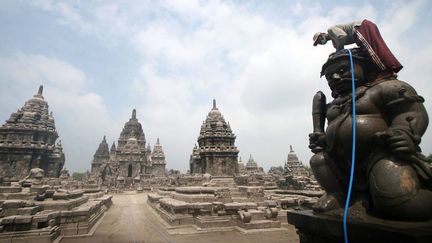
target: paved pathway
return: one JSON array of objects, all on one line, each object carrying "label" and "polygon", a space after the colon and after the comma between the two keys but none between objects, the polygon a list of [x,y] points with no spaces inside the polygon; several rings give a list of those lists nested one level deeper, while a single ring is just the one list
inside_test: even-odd
[{"label": "paved pathway", "polygon": [[[298,237],[293,227],[289,226],[283,230],[273,231],[264,231],[245,234],[237,231],[214,232],[206,233],[190,233],[196,231],[192,229],[169,230],[165,227],[163,222],[153,210],[146,203],[147,197],[145,193],[139,194],[126,193],[122,194],[115,194],[113,198],[113,205],[108,211],[92,236],[73,238],[63,238],[60,243],[112,242],[151,242],[184,243],[193,242],[197,243],[202,242],[219,242],[223,243],[236,242],[269,242],[273,243],[284,242],[299,242]],[[181,234],[174,234],[174,232],[179,233]]]}]

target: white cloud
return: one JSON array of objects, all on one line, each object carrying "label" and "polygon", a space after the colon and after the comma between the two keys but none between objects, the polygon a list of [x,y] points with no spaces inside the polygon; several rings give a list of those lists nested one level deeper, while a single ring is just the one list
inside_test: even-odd
[{"label": "white cloud", "polygon": [[[260,10],[227,1],[171,1],[157,2],[130,2],[120,5],[115,2],[87,5],[83,2],[65,3],[37,2],[41,9],[55,13],[61,23],[78,32],[96,36],[101,43],[109,42],[114,39],[118,45],[129,45],[140,54],[140,70],[132,83],[124,83],[130,87],[130,94],[125,94],[125,98],[131,99],[131,107],[125,107],[119,114],[129,116],[131,108],[137,108],[137,113],[149,141],[153,143],[158,135],[167,155],[168,167],[185,170],[188,166],[189,155],[198,135],[200,126],[211,106],[211,99],[216,98],[220,109],[237,135],[237,144],[245,161],[249,153],[265,168],[284,162],[291,143],[302,161],[307,163],[311,154],[308,149],[308,133],[312,130],[311,117],[311,99],[317,90],[323,90],[330,97],[325,80],[319,78],[320,67],[333,49],[331,45],[312,47],[312,36],[317,31],[325,31],[330,25],[366,18],[377,23],[386,41],[405,66],[400,77],[413,80],[413,84],[425,98],[432,96],[428,83],[428,66],[432,47],[430,43],[414,36],[409,39],[409,43],[417,43],[422,45],[407,45],[405,33],[417,27],[419,17],[418,12],[428,7],[426,1],[417,1],[413,4],[402,1],[394,1],[378,5],[370,3],[354,3],[328,6],[323,3],[304,4],[299,0],[278,19],[267,18]],[[86,108],[90,111],[98,110],[102,119],[113,119],[106,116],[102,100],[87,91],[78,96],[83,102],[97,104]],[[113,126],[105,125],[113,140],[117,138],[123,124],[130,117],[119,117]],[[432,134],[428,132],[423,138],[426,153],[431,152]],[[76,93],[86,88],[78,86],[79,82],[69,89]],[[89,81],[88,77],[76,75],[75,80]],[[428,24],[420,32],[431,33]],[[426,107],[431,107],[431,103],[427,100]],[[95,137],[87,136],[88,141]]]},{"label": "white cloud", "polygon": [[[243,156],[250,153],[267,168],[276,162],[282,162],[288,151],[289,144],[293,144],[303,161],[307,163],[311,154],[308,150],[308,133],[312,130],[311,119],[311,99],[317,90],[324,90],[331,100],[325,79],[319,79],[319,72],[322,64],[332,49],[329,45],[325,47],[313,47],[311,39],[314,31],[323,30],[333,24],[347,22],[364,17],[373,20],[379,16],[376,9],[370,4],[363,5],[360,9],[356,6],[337,6],[325,15],[316,15],[316,12],[305,16],[298,26],[291,25],[290,21],[275,23],[234,4],[217,2],[184,5],[177,1],[168,3],[165,7],[178,15],[191,17],[194,22],[193,26],[180,26],[176,19],[163,19],[148,23],[135,42],[145,57],[144,61],[154,64],[152,73],[165,80],[161,82],[157,77],[146,79],[146,84],[151,83],[145,94],[152,95],[159,105],[157,110],[170,110],[169,106],[163,106],[164,102],[156,98],[158,94],[167,99],[171,97],[177,101],[176,109],[191,111],[193,106],[187,98],[194,94],[191,90],[196,87],[208,100],[207,110],[201,115],[203,119],[210,108],[211,98],[218,97],[220,109],[231,124],[238,137],[237,143]],[[184,161],[178,160],[176,167],[185,168],[190,151],[177,151]],[[414,22],[413,14],[418,10],[418,6],[405,11],[411,19],[405,21],[404,26],[412,26]],[[196,115],[174,112],[176,119],[191,121]],[[198,135],[199,127],[184,126],[182,130]],[[212,78],[214,73],[230,73],[221,80]],[[407,28],[388,34],[397,38]],[[300,3],[295,8],[296,13],[305,10]],[[164,79],[167,74],[161,70],[170,70],[173,77]],[[166,121],[171,114],[167,113],[159,118]],[[169,91],[178,90],[181,95],[177,97]],[[153,63],[161,58],[164,60],[159,63]]]},{"label": "white cloud", "polygon": [[85,81],[85,74],[71,65],[55,58],[51,58],[41,55],[26,55],[21,53],[11,58],[0,58],[0,67],[2,75],[7,79],[13,80],[15,84],[28,88],[30,82],[42,83],[53,86],[68,92],[75,92],[78,90],[82,89]]},{"label": "white cloud", "polygon": [[31,0],[30,3],[31,4],[36,7],[41,9],[45,11],[53,11],[53,0]]}]

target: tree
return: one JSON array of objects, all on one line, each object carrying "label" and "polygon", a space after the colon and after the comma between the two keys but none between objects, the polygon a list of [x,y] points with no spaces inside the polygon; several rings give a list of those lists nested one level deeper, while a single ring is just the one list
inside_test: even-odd
[{"label": "tree", "polygon": [[304,165],[304,166],[307,172],[308,171],[310,173],[312,173],[312,170],[310,166],[308,165]]},{"label": "tree", "polygon": [[281,176],[284,172],[284,168],[281,166],[272,166],[268,172],[269,173],[277,174],[281,174]]},{"label": "tree", "polygon": [[430,152],[429,156],[426,157],[428,162],[431,163],[432,163],[432,155]]},{"label": "tree", "polygon": [[73,172],[72,177],[74,180],[78,180],[79,181],[83,180],[83,178],[88,174],[85,172]]}]

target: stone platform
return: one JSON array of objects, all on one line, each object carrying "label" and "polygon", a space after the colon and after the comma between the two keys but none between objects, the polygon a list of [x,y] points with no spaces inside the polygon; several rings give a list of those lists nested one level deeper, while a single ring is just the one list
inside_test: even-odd
[{"label": "stone platform", "polygon": [[[348,234],[350,243],[363,242],[384,242],[401,243],[412,242],[421,243],[432,242],[432,221],[424,222],[403,222],[378,219],[370,216],[365,216],[361,219],[352,219],[348,218]],[[309,210],[303,210],[301,211],[291,211],[287,212],[288,223],[293,224],[297,229],[301,243],[317,243],[344,242],[343,233],[342,218],[340,217],[323,214],[316,214]]]},{"label": "stone platform", "polygon": [[206,224],[210,221],[213,223],[219,222],[222,227],[216,227],[203,228],[192,225],[171,225],[156,212],[147,201],[148,192],[144,191],[143,193],[129,192],[113,195],[113,205],[106,213],[102,220],[93,233],[79,238],[64,237],[60,243],[94,243],[117,242],[172,242],[179,243],[202,242],[242,242],[259,243],[263,242],[280,243],[298,243],[298,237],[293,226],[285,223],[282,227],[278,228],[260,229],[252,229],[248,230],[235,226],[228,227],[220,221],[226,221],[224,216],[199,216],[199,220]]},{"label": "stone platform", "polygon": [[149,193],[147,202],[163,220],[171,226],[195,226],[201,229],[222,230],[235,227],[246,231],[251,230],[276,230],[281,229],[283,223],[287,225],[286,212],[295,208],[307,208],[314,204],[318,198],[324,192],[307,191],[281,190],[275,189],[267,190],[262,186],[237,186],[233,177],[223,177],[219,176],[212,179],[201,186],[171,187],[161,187]]},{"label": "stone platform", "polygon": [[88,233],[108,209],[112,204],[112,196],[103,194],[100,190],[87,193],[81,190],[73,190],[53,189],[48,186],[43,186],[43,193],[32,192],[36,187],[25,188],[17,187],[4,187],[0,188],[0,242],[51,242],[60,236],[71,236],[84,235]]}]

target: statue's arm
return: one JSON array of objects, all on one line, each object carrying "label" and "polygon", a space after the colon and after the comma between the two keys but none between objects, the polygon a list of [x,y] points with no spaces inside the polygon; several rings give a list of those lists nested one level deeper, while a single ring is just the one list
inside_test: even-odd
[{"label": "statue's arm", "polygon": [[425,132],[428,125],[428,116],[425,108],[423,104],[424,100],[411,86],[401,81],[393,82],[393,85],[384,85],[382,91],[383,108],[389,121],[389,128],[382,136],[391,150],[398,154],[411,154],[419,151],[420,150],[419,146],[422,136]]},{"label": "statue's arm", "polygon": [[326,115],[327,110],[326,97],[323,92],[319,91],[314,95],[312,106],[313,129],[313,133],[309,134],[309,147],[314,154],[323,150],[325,146],[325,134],[324,130]]}]

